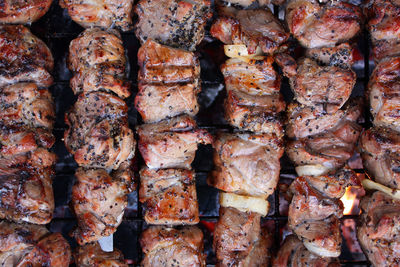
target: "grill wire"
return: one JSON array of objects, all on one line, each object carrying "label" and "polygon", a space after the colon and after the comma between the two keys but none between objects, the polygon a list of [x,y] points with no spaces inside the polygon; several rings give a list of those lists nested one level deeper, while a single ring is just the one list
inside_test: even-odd
[{"label": "grill wire", "polygon": [[[74,182],[74,172],[77,166],[70,154],[66,151],[62,139],[65,128],[64,115],[76,100],[69,85],[70,74],[66,67],[66,61],[69,43],[81,33],[83,29],[70,20],[66,12],[61,9],[57,3],[53,3],[52,7],[44,17],[31,26],[32,32],[46,42],[52,51],[55,61],[54,85],[50,88],[56,103],[57,120],[54,131],[57,141],[53,149],[59,158],[56,168],[56,175],[53,182],[56,208],[54,218],[48,226],[50,230],[62,232],[73,248],[77,247],[75,241],[68,237],[68,233],[77,222],[68,207],[71,189]],[[212,134],[220,130],[232,131],[231,127],[225,124],[222,118],[222,102],[225,95],[222,89],[223,79],[217,64],[210,62],[211,57],[203,54],[207,49],[221,47],[213,42],[200,47],[203,88],[199,100],[202,107],[198,116],[199,127],[208,129]],[[193,165],[196,172],[197,188],[201,222],[198,226],[205,232],[205,251],[207,255],[207,264],[211,265],[215,264],[215,258],[212,249],[212,231],[213,225],[218,219],[218,190],[207,185],[206,180],[207,174],[212,168],[212,148],[208,146],[201,146],[198,151]],[[132,266],[138,265],[142,259],[141,247],[139,241],[140,233],[146,226],[142,214],[143,208],[138,199],[137,190],[129,195],[129,203],[123,222],[114,235],[114,247],[119,249],[123,252],[126,259],[132,260]],[[133,32],[127,32],[122,35],[130,66],[129,77],[132,83],[132,96],[126,100],[129,107],[129,121],[131,128],[142,123],[138,114],[133,107],[133,100],[137,90],[137,58],[136,54],[140,45]],[[274,225],[274,248],[278,250],[282,239],[281,229],[286,225],[287,216],[280,214],[279,187],[270,198],[271,205],[269,214],[263,219],[263,223],[268,223]],[[359,37],[358,46],[364,58],[362,71],[357,71],[357,81],[358,95],[363,95],[364,90],[367,86],[370,69],[369,55],[370,45],[368,33],[365,29]],[[341,259],[342,266],[370,266],[364,256],[354,259],[349,251],[343,251]],[[281,180],[293,179],[296,175],[293,167],[285,157],[282,161]],[[136,174],[137,188],[139,185],[138,168],[144,164],[137,150]],[[287,80],[283,78],[282,85],[286,97],[290,98],[291,94]],[[366,107],[364,128],[370,127],[370,116]],[[344,215],[342,220],[351,219],[358,221],[358,215]],[[283,9],[274,5],[274,13],[278,14]],[[360,168],[357,173],[365,173]],[[220,48],[219,53],[224,53]],[[207,35],[205,39],[211,39]]]}]

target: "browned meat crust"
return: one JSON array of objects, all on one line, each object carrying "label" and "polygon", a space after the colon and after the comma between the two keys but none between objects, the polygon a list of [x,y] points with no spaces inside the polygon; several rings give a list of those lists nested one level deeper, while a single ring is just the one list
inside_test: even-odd
[{"label": "browned meat crust", "polygon": [[36,21],[44,15],[49,9],[52,3],[52,0],[33,0],[29,1],[21,0],[2,0],[0,3],[1,8],[0,11],[0,24],[29,24]]},{"label": "browned meat crust", "polygon": [[128,267],[128,264],[125,264],[123,254],[119,250],[114,248],[113,252],[107,252],[103,251],[98,243],[94,241],[94,243],[87,244],[83,246],[79,246],[76,250],[74,254],[75,264],[79,267],[102,267],[106,266],[115,267]]}]

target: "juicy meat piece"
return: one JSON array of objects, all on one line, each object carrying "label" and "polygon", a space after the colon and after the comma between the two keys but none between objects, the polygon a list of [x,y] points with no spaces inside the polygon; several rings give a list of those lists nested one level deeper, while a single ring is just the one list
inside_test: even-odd
[{"label": "juicy meat piece", "polygon": [[60,233],[51,233],[43,226],[28,224],[18,224],[5,221],[0,221],[0,264],[3,266],[30,266],[35,267],[50,266],[69,267],[71,252],[68,242],[64,239]]},{"label": "juicy meat piece", "polygon": [[287,143],[286,152],[289,158],[297,165],[320,164],[332,169],[340,168],[354,154],[356,143],[361,132],[362,128],[357,122],[362,114],[362,106],[361,99],[352,99],[340,110],[332,114],[326,114],[310,107],[305,107],[295,104],[289,105],[289,120],[286,132],[288,136],[291,140]]},{"label": "juicy meat piece", "polygon": [[170,225],[193,224],[197,224],[199,221],[197,197],[195,183],[195,175],[193,171],[180,169],[170,169],[152,170],[145,167],[140,171],[141,186],[139,192],[139,201],[144,204],[146,212],[144,218],[148,224],[166,224]]},{"label": "juicy meat piece", "polygon": [[209,0],[154,0],[150,1],[146,0],[140,0],[135,8],[135,12],[138,16],[138,20],[135,26],[135,34],[142,44],[148,39],[152,39],[162,44],[191,51],[195,51],[196,47],[203,39],[205,31],[204,27],[208,19],[212,18],[211,3]]},{"label": "juicy meat piece", "polygon": [[386,128],[375,128],[375,127],[367,130],[362,133],[359,143],[359,145],[361,152],[361,156],[363,160],[363,165],[372,179],[379,183],[394,189],[400,189],[400,133]]},{"label": "juicy meat piece", "polygon": [[166,118],[183,114],[187,114],[193,116],[197,114],[199,107],[197,100],[197,95],[201,91],[200,82],[200,64],[198,59],[193,53],[173,48],[158,44],[151,40],[147,40],[139,50],[138,55],[138,62],[140,69],[138,77],[139,83],[139,90],[135,100],[135,106],[146,123],[159,121]]},{"label": "juicy meat piece", "polygon": [[368,19],[368,29],[370,33],[373,45],[374,59],[378,61],[386,57],[396,56],[400,56],[400,32],[399,28],[400,20],[400,4],[398,1],[382,0],[371,0],[366,6],[366,12]]},{"label": "juicy meat piece", "polygon": [[369,196],[364,197],[361,201],[361,208],[362,210],[361,221],[357,229],[357,234],[360,245],[371,263],[376,267],[393,266],[398,266],[400,259],[400,252],[399,248],[400,244],[399,228],[400,222],[400,202],[383,193],[378,191]]},{"label": "juicy meat piece", "polygon": [[81,92],[100,91],[110,91],[122,98],[130,97],[130,84],[125,80],[126,70],[126,58],[122,41],[118,32],[114,30],[106,31],[96,28],[86,30],[70,43],[68,60],[70,70],[75,74],[70,81],[70,85],[76,95]]},{"label": "juicy meat piece", "polygon": [[191,169],[191,164],[194,159],[198,144],[210,144],[212,141],[212,137],[206,130],[198,129],[194,119],[187,115],[173,118],[156,123],[140,125],[137,129],[137,133],[139,137],[138,147],[145,162],[148,167],[153,169],[166,168],[176,168]]},{"label": "juicy meat piece", "polygon": [[35,21],[42,17],[49,9],[52,3],[52,0],[36,0],[32,1],[16,0],[4,0],[1,2],[0,19],[0,24],[30,24]]},{"label": "juicy meat piece", "polygon": [[273,135],[261,134],[243,134],[237,133],[231,134],[225,133],[218,135],[213,145],[214,149],[214,159],[215,169],[211,174],[208,182],[215,187],[226,192],[230,192],[242,195],[255,196],[266,198],[273,193],[278,183],[280,171],[280,159],[284,152],[282,140]]},{"label": "juicy meat piece", "polygon": [[321,65],[324,65],[340,67],[344,69],[351,68],[355,60],[353,56],[355,52],[354,48],[348,43],[342,43],[342,44],[331,47],[312,48],[306,50],[306,57],[307,57],[317,62]]},{"label": "juicy meat piece", "polygon": [[371,112],[374,118],[373,122],[375,126],[382,126],[389,127],[397,131],[400,131],[400,98],[399,94],[400,88],[400,57],[395,57],[382,60],[375,68],[370,79],[368,86],[368,95],[371,107]]},{"label": "juicy meat piece", "polygon": [[275,267],[285,267],[289,266],[294,267],[339,267],[341,266],[338,258],[321,257],[313,253],[306,249],[302,242],[294,235],[291,235],[286,237],[284,242],[281,246],[277,255],[274,259],[272,265]]},{"label": "juicy meat piece", "polygon": [[133,28],[131,15],[133,8],[133,1],[129,0],[79,0],[60,0],[59,3],[62,8],[66,8],[73,21],[86,28],[97,27],[108,29],[112,27],[116,27],[123,31],[127,31]]},{"label": "juicy meat piece", "polygon": [[242,44],[246,45],[249,53],[254,54],[257,47],[260,47],[263,52],[269,54],[273,54],[283,48],[290,35],[284,30],[284,29],[281,23],[272,13],[268,8],[263,9],[247,10],[239,10],[227,15],[231,15],[228,17],[220,17],[212,24],[211,31],[212,36],[218,39],[225,44]]},{"label": "juicy meat piece", "polygon": [[323,110],[328,113],[333,113],[339,110],[346,102],[349,98],[356,81],[356,75],[351,69],[347,69],[335,66],[321,66],[314,60],[307,58],[303,58],[298,63],[287,55],[281,54],[277,56],[277,62],[282,68],[284,73],[289,78],[291,87],[295,95],[296,100],[301,104],[307,106],[316,107]]},{"label": "juicy meat piece", "polygon": [[55,114],[53,102],[50,92],[46,89],[39,89],[35,83],[18,83],[16,84],[10,85],[0,88],[0,124],[9,125],[23,125],[31,127],[41,127],[49,129],[52,129],[55,118]]},{"label": "juicy meat piece", "polygon": [[117,169],[122,162],[133,157],[135,152],[135,142],[132,130],[129,128],[127,114],[128,108],[125,102],[117,97],[107,93],[97,91],[79,95],[78,99],[70,111],[65,117],[66,124],[70,127],[64,132],[64,141],[67,148],[74,156],[75,160],[80,166],[89,167],[113,169]]},{"label": "juicy meat piece", "polygon": [[309,48],[332,46],[349,40],[355,36],[361,29],[362,14],[361,9],[357,6],[345,1],[330,1],[304,0],[291,0],[286,7],[286,21],[291,32],[297,40],[298,39],[302,46]]},{"label": "juicy meat piece", "polygon": [[78,227],[71,233],[80,245],[99,240],[100,238],[113,234],[121,223],[124,212],[127,205],[127,194],[131,192],[133,174],[129,169],[128,164],[122,164],[120,169],[109,174],[103,169],[87,169],[79,168],[75,174],[77,180],[72,189],[72,198],[71,203],[78,220]]},{"label": "juicy meat piece", "polygon": [[230,208],[220,207],[220,215],[214,232],[213,247],[215,251],[217,260],[217,266],[268,266],[270,259],[270,249],[272,245],[272,239],[268,232],[261,229],[260,224],[260,214],[249,212],[242,212],[234,208]]},{"label": "juicy meat piece", "polygon": [[54,64],[53,58],[51,52],[44,42],[32,34],[29,29],[21,25],[5,25],[0,27],[0,87],[11,83],[24,82],[34,82],[40,87],[47,87],[51,85],[53,80],[49,72],[52,71]]},{"label": "juicy meat piece", "polygon": [[107,252],[103,251],[98,243],[94,241],[94,243],[87,244],[83,246],[79,246],[76,250],[74,254],[75,263],[77,267],[101,267],[105,266],[116,267],[128,267],[128,264],[125,264],[123,254],[119,250],[114,248],[113,252]]},{"label": "juicy meat piece", "polygon": [[141,266],[145,267],[156,266],[171,266],[194,267],[206,267],[206,256],[203,252],[203,234],[201,230],[194,226],[186,226],[179,229],[176,229],[164,226],[152,226],[143,231],[140,242],[144,255],[145,253]]}]

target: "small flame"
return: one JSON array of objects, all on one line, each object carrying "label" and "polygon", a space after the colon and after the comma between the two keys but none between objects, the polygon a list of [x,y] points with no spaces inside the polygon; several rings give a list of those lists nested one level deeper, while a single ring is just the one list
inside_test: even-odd
[{"label": "small flame", "polygon": [[345,193],[341,199],[342,202],[344,206],[344,209],[343,214],[346,215],[351,215],[353,212],[354,205],[358,205],[357,193],[352,190],[353,187],[347,187]]}]

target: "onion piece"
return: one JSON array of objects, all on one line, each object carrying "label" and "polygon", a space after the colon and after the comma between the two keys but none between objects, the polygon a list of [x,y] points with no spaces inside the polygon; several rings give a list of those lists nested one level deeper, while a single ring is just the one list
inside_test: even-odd
[{"label": "onion piece", "polygon": [[400,190],[397,189],[393,189],[383,185],[375,182],[369,179],[364,179],[362,182],[362,184],[365,189],[372,190],[377,190],[387,194],[388,195],[398,200],[400,200]]},{"label": "onion piece", "polygon": [[320,164],[317,164],[313,165],[309,165],[297,166],[295,169],[299,177],[300,176],[318,176],[326,174],[330,171],[330,168],[327,167]]},{"label": "onion piece", "polygon": [[223,207],[232,207],[237,209],[243,212],[256,212],[264,216],[268,215],[269,206],[269,202],[266,200],[262,198],[246,196],[239,195],[232,193],[230,193],[220,192],[220,205]]},{"label": "onion piece", "polygon": [[310,251],[320,256],[325,257],[339,257],[341,253],[340,251],[331,251],[327,250],[322,247],[317,246],[310,241],[306,240],[304,240],[303,243],[306,248]]},{"label": "onion piece", "polygon": [[255,53],[253,54],[249,54],[248,51],[247,47],[244,45],[238,44],[240,45],[224,45],[224,52],[227,57],[234,58],[238,58],[242,59],[245,58],[249,58],[259,60],[264,59],[264,57],[260,58],[260,56],[263,56],[263,53],[260,47],[257,47]]}]

